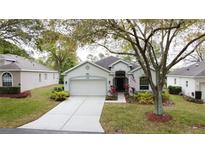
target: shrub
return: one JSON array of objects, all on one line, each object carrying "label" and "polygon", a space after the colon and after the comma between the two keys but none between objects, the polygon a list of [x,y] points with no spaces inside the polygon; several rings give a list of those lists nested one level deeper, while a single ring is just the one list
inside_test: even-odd
[{"label": "shrub", "polygon": [[52,93],[50,97],[52,99],[56,101],[62,101],[66,99],[66,98],[70,96],[69,93],[68,93],[64,91],[58,91],[60,92],[55,91],[53,92]]},{"label": "shrub", "polygon": [[200,104],[204,104],[203,100],[193,98],[189,96],[184,96],[184,99],[187,101],[194,103]]},{"label": "shrub", "polygon": [[169,86],[168,88],[169,94],[173,94],[178,95],[182,92],[182,87],[178,86]]},{"label": "shrub", "polygon": [[134,94],[134,96],[139,104],[153,104],[154,103],[153,98],[153,94],[150,92],[136,92],[138,93]]},{"label": "shrub", "polygon": [[164,101],[162,102],[167,101],[170,99],[170,95],[168,93],[164,92],[162,94],[162,99]]},{"label": "shrub", "polygon": [[19,94],[20,92],[20,87],[0,87],[0,94]]},{"label": "shrub", "polygon": [[54,87],[53,92],[59,92],[64,91],[64,86],[57,86],[59,87]]}]

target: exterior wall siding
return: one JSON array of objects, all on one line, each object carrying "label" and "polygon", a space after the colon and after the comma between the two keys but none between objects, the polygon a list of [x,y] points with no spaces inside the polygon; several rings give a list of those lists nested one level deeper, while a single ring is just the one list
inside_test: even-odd
[{"label": "exterior wall siding", "polygon": [[[134,88],[135,88],[136,91],[140,91],[140,77],[144,76],[144,72],[143,69],[139,68],[141,69],[136,70],[133,74],[133,76],[131,75],[129,75],[129,85]],[[152,71],[152,78],[154,82],[155,85],[156,83],[156,76],[154,71]],[[152,90],[149,84],[149,91],[151,91]],[[132,78],[134,77],[134,82]]]},{"label": "exterior wall siding", "polygon": [[[167,86],[181,86],[182,88],[182,92],[183,94],[194,98],[195,92],[197,90],[196,81],[195,79],[186,77],[180,77],[168,76],[167,79]],[[188,88],[186,85],[186,81],[188,81]],[[174,81],[174,80],[176,79],[176,85]]]},{"label": "exterior wall siding", "polygon": [[[57,84],[58,82],[59,76],[58,78],[58,74],[56,71],[55,75],[55,79],[54,77],[54,73],[48,72],[21,72],[21,91],[31,90],[32,89],[41,87],[50,85]],[[39,82],[39,74],[41,74],[41,82]],[[47,74],[47,79],[45,79],[45,74]]]}]

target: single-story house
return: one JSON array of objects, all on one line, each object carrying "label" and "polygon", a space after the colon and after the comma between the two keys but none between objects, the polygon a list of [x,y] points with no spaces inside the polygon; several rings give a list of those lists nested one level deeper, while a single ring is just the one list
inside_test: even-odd
[{"label": "single-story house", "polygon": [[203,61],[191,65],[187,67],[182,67],[184,68],[177,69],[171,72],[167,75],[167,86],[181,86],[182,88],[182,93],[187,96],[189,96],[195,98],[195,92],[197,91],[201,91],[202,95],[202,100],[205,100],[205,61]]},{"label": "single-story house", "polygon": [[37,63],[33,60],[27,59],[23,57],[15,55],[9,54],[0,54],[0,87],[20,87],[22,93],[23,91],[30,90],[36,88],[50,85],[59,83],[58,82],[59,76],[57,71],[49,68],[43,65]]},{"label": "single-story house", "polygon": [[[111,86],[114,86],[118,92],[124,92],[126,89],[125,85],[128,85],[129,89],[129,92],[144,90],[151,90],[150,86],[142,68],[137,64],[134,64],[113,56],[109,56],[94,63],[92,62],[86,61],[68,70],[63,73],[64,77],[64,87],[66,91],[69,91],[71,95],[106,95],[109,93]],[[155,72],[156,71],[152,70],[152,76],[155,82]]]}]

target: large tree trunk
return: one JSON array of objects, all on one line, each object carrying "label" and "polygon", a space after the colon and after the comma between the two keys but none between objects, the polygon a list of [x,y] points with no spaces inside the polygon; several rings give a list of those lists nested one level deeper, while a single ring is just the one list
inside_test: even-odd
[{"label": "large tree trunk", "polygon": [[159,89],[154,92],[154,97],[155,109],[155,113],[158,115],[162,115],[163,114],[163,110],[162,97],[162,90]]},{"label": "large tree trunk", "polygon": [[59,79],[58,83],[60,84],[61,74],[61,65],[59,63],[58,68]]},{"label": "large tree trunk", "polygon": [[153,89],[154,97],[155,108],[155,112],[157,115],[161,115],[163,114],[163,110],[162,97],[163,85],[160,84],[160,71],[156,71],[156,87],[154,91]]}]

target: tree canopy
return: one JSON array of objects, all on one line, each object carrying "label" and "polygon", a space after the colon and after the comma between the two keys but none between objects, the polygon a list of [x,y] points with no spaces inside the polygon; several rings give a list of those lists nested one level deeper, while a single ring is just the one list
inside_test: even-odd
[{"label": "tree canopy", "polygon": [[13,54],[28,58],[30,58],[30,56],[25,50],[20,48],[14,44],[11,43],[2,39],[0,39],[0,54]]},{"label": "tree canopy", "polygon": [[[135,58],[142,68],[146,76],[148,77],[149,83],[155,96],[155,113],[159,115],[163,114],[162,101],[162,91],[165,83],[165,79],[168,72],[172,67],[189,56],[193,54],[198,46],[203,43],[205,39],[204,20],[174,20],[170,19],[150,20],[124,19],[110,19],[102,20],[74,20],[73,23],[75,31],[74,30],[73,36],[82,44],[92,44],[94,43],[105,48],[110,52],[115,54],[131,56]],[[151,74],[151,69],[154,69],[157,75],[153,78]],[[122,49],[126,48],[126,50]]]},{"label": "tree canopy", "polygon": [[49,64],[52,68],[57,69],[59,73],[59,75],[64,71],[72,67],[76,64],[77,60],[76,55],[77,45],[75,41],[65,35],[58,32],[50,31],[45,31],[42,35],[42,36],[38,41],[38,45],[39,49],[47,55],[47,60],[46,58],[45,63]]}]

